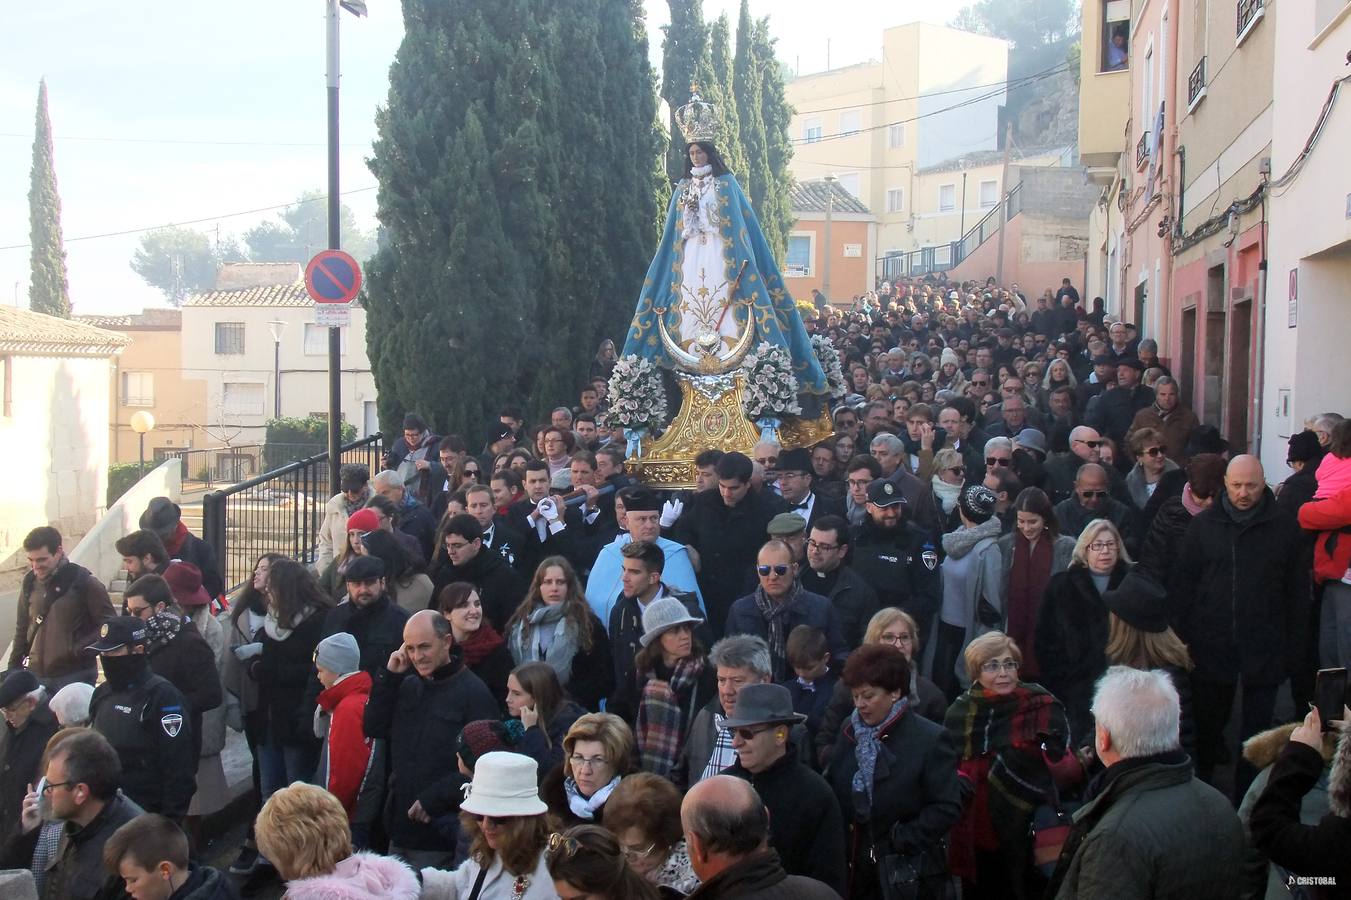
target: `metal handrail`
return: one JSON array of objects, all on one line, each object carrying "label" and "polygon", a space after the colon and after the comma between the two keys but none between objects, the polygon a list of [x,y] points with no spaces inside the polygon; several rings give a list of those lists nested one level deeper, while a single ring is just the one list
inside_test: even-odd
[{"label": "metal handrail", "polygon": [[[881,257],[876,260],[877,275],[884,278],[905,277],[949,270],[954,268],[998,231],[1002,224],[1021,212],[1021,182],[1014,187],[958,240]],[[999,217],[1002,209],[1005,216]]]}]

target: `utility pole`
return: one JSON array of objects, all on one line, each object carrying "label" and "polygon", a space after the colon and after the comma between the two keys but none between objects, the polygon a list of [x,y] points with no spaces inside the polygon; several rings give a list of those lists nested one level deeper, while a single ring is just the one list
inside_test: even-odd
[{"label": "utility pole", "polygon": [[[326,46],[327,66],[328,245],[330,249],[341,249],[339,166],[339,80],[340,76],[339,17],[339,0],[327,0]],[[330,327],[328,337],[328,446],[329,496],[340,492],[341,400],[341,333],[339,328]]]},{"label": "utility pole", "polygon": [[1001,180],[1001,196],[999,210],[999,229],[997,251],[996,280],[998,285],[1002,288],[1004,284],[1004,267],[1005,233],[1008,220],[1008,183],[1012,137],[1012,126],[1011,122],[1006,125],[1004,153]]},{"label": "utility pole", "polygon": [[831,295],[832,228],[833,208],[833,194],[838,178],[832,174],[825,177],[827,193],[823,241],[824,245],[823,264],[823,275],[822,292],[829,302]]}]

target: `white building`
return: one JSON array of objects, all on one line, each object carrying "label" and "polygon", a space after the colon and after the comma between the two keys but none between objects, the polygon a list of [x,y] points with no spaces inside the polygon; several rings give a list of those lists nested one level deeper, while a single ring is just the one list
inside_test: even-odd
[{"label": "white building", "polygon": [[[298,263],[274,264],[231,264],[220,269],[215,290],[190,297],[182,306],[182,365],[184,378],[200,378],[206,381],[206,419],[204,426],[210,447],[264,442],[266,421],[279,416],[302,418],[328,414],[328,328],[314,324],[314,304],[304,288]],[[376,390],[366,350],[366,311],[353,305],[350,326],[342,330],[341,383],[342,419],[356,426],[358,437],[378,431],[375,406]]]},{"label": "white building", "polygon": [[[0,307],[0,463],[9,474],[0,506],[0,561],[10,562],[20,555],[23,537],[37,525],[51,524],[71,539],[85,533],[104,512],[108,482],[111,361],[129,341],[123,334],[23,309]],[[66,540],[67,550],[75,547],[75,540]]]},{"label": "white building", "polygon": [[[1319,0],[1288,9],[1276,18],[1272,144],[1265,310],[1257,370],[1263,380],[1256,394],[1259,448],[1269,481],[1278,482],[1289,473],[1284,464],[1288,435],[1303,428],[1304,419],[1325,412],[1351,413],[1351,354],[1347,353],[1351,330],[1351,183],[1346,162],[1351,159],[1351,85],[1344,81],[1327,120],[1318,125],[1334,82],[1347,76],[1346,54],[1351,42],[1351,3]],[[1302,156],[1311,134],[1317,137],[1306,156]]]}]

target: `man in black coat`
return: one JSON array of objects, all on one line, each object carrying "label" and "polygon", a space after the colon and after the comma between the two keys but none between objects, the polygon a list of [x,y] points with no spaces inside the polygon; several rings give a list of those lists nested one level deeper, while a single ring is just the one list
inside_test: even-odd
[{"label": "man in black coat", "polygon": [[695,548],[701,560],[698,581],[708,614],[708,627],[713,637],[722,636],[730,605],[745,592],[746,574],[754,563],[770,520],[785,508],[782,499],[770,490],[751,491],[750,484],[753,468],[750,458],[734,451],[723,455],[717,464],[718,489],[696,493],[690,498],[668,537]]},{"label": "man in black coat", "polygon": [[827,597],[833,606],[846,646],[852,648],[861,646],[868,621],[881,608],[875,591],[853,568],[843,564],[850,550],[851,532],[844,519],[838,516],[826,516],[818,519],[811,529],[806,545],[806,564],[801,573],[801,582],[807,591]]},{"label": "man in black coat", "polygon": [[788,873],[816,879],[844,895],[847,891],[845,832],[838,801],[826,780],[800,760],[788,737],[793,726],[807,718],[794,712],[789,689],[777,684],[752,684],[740,690],[735,713],[722,724],[731,731],[737,761],[723,773],[749,781],[769,812],[770,827],[769,846],[778,853]]},{"label": "man in black coat", "polygon": [[[1316,661],[1304,658],[1312,612],[1310,577],[1302,550],[1302,534],[1296,519],[1277,505],[1257,457],[1241,454],[1228,463],[1224,490],[1214,504],[1194,517],[1179,548],[1169,592],[1178,634],[1189,647],[1195,666],[1192,677],[1196,715],[1198,773],[1208,781],[1216,764],[1238,685],[1243,688],[1239,743],[1270,726],[1279,685],[1301,666],[1316,666]],[[1256,772],[1242,759],[1235,777],[1236,797],[1241,798]]]},{"label": "man in black coat", "polygon": [[868,487],[867,517],[854,534],[853,568],[876,593],[879,607],[894,606],[903,609],[916,619],[920,635],[929,634],[929,626],[940,605],[942,596],[939,558],[934,540],[927,530],[910,521],[907,500],[892,481],[877,478]]},{"label": "man in black coat", "polygon": [[159,536],[170,559],[191,563],[201,571],[203,587],[212,598],[220,597],[226,588],[215,551],[203,540],[190,532],[181,520],[181,508],[166,497],[157,497],[152,499],[139,519],[139,528],[155,532]]},{"label": "man in black coat", "polygon": [[1077,471],[1072,495],[1054,506],[1061,534],[1077,539],[1090,522],[1097,519],[1108,519],[1120,531],[1127,550],[1133,557],[1137,558],[1142,538],[1138,525],[1139,515],[1135,509],[1110,496],[1109,491],[1110,480],[1105,467],[1095,463],[1084,463]]},{"label": "man in black coat", "polygon": [[454,747],[464,726],[474,720],[499,718],[498,705],[481,679],[463,665],[462,652],[455,646],[448,619],[431,610],[415,613],[405,625],[403,646],[394,651],[376,677],[364,714],[363,727],[366,737],[388,740],[390,779],[385,821],[390,840],[390,852],[418,868],[429,866],[451,869],[456,855],[455,818],[465,780],[447,760],[448,748]]},{"label": "man in black coat", "polygon": [[37,783],[42,756],[48,740],[59,728],[55,717],[48,707],[49,697],[34,675],[26,669],[13,669],[0,681],[0,707],[6,724],[0,736],[0,846],[17,831],[21,806],[29,785]]},{"label": "man in black coat", "polygon": [[503,517],[496,514],[491,487],[485,485],[474,485],[465,490],[466,511],[478,521],[483,533],[482,538],[485,549],[496,550],[514,569],[516,567],[517,553],[524,544],[524,537],[512,528]]},{"label": "man in black coat", "polygon": [[[1079,425],[1069,433],[1069,452],[1052,455],[1045,464],[1045,488],[1053,503],[1058,503],[1072,496],[1079,468],[1087,463],[1101,464],[1100,448],[1102,444],[1102,438],[1097,430],[1087,425]],[[1115,499],[1129,504],[1130,498],[1121,474],[1113,467],[1104,465],[1109,481],[1109,492]]]},{"label": "man in black coat", "polygon": [[1116,369],[1116,385],[1102,394],[1095,404],[1085,410],[1085,422],[1113,440],[1119,449],[1115,463],[1119,470],[1128,471],[1133,462],[1125,450],[1126,436],[1138,412],[1151,406],[1154,402],[1154,390],[1139,383],[1145,365],[1137,358],[1132,356],[1118,359]]},{"label": "man in black coat", "polygon": [[844,505],[842,499],[828,498],[814,491],[814,474],[810,451],[804,448],[796,448],[784,452],[780,455],[778,464],[779,484],[781,496],[788,508],[806,521],[808,528],[822,516],[844,516]]},{"label": "man in black coat", "polygon": [[507,621],[525,597],[529,584],[500,554],[483,548],[482,531],[473,515],[465,513],[453,517],[446,523],[444,536],[446,559],[432,575],[437,595],[446,585],[463,580],[476,585],[486,616],[499,633],[505,633]]}]

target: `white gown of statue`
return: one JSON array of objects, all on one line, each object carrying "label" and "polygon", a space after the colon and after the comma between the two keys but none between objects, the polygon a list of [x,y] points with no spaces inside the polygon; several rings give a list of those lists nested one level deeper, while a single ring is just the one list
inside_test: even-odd
[{"label": "white gown of statue", "polygon": [[[725,357],[740,335],[736,317],[729,308],[728,294],[736,275],[728,272],[729,264],[720,230],[722,223],[720,213],[716,178],[711,175],[711,165],[692,169],[692,177],[681,182],[681,205],[683,212],[681,232],[682,246],[680,260],[680,330],[677,338],[682,349],[691,352],[701,343],[716,356]],[[710,336],[716,336],[720,341],[715,350]]]}]

